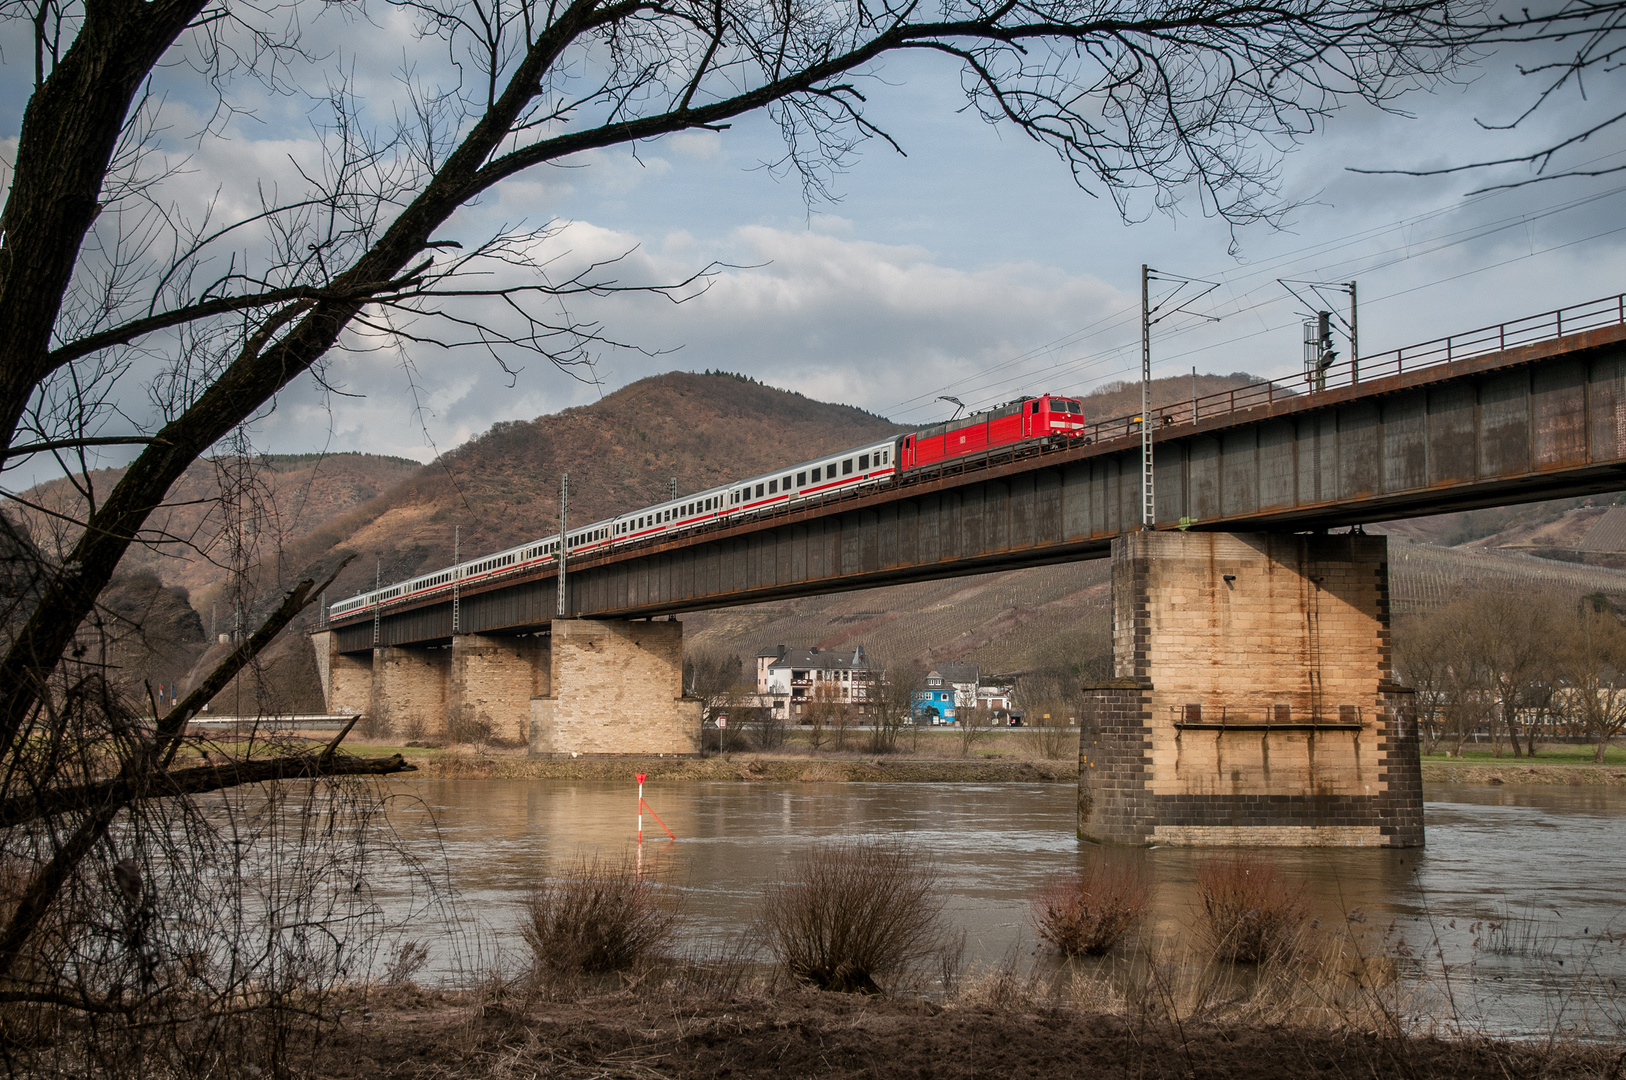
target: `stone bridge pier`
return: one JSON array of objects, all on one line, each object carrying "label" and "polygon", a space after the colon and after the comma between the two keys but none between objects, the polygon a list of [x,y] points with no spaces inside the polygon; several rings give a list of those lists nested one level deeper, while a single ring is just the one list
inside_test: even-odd
[{"label": "stone bridge pier", "polygon": [[645,754],[695,755],[700,751],[701,702],[682,696],[682,623],[623,620],[557,620],[546,631],[520,635],[467,634],[425,646],[375,648],[367,653],[340,653],[337,634],[326,630],[311,635],[328,711],[364,713],[373,734],[397,739],[448,742],[490,741],[527,746],[533,756]]},{"label": "stone bridge pier", "polygon": [[1412,847],[1423,844],[1423,811],[1418,741],[1411,691],[1391,683],[1387,543],[1385,537],[1140,531],[1117,537],[1112,546],[1114,679],[1087,688],[1081,736],[1077,823],[1081,839],[1124,844]]}]

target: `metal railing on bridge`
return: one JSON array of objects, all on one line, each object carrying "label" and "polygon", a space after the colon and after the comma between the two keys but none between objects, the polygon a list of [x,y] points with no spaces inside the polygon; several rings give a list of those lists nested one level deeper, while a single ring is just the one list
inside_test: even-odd
[{"label": "metal railing on bridge", "polygon": [[[1619,294],[1380,353],[1346,360],[1287,379],[1278,379],[1195,397],[1151,410],[1149,420],[1156,427],[1190,424],[1285,401],[1299,401],[1325,390],[1354,386],[1363,382],[1442,365],[1613,325],[1626,325],[1626,294]],[[1140,433],[1141,416],[1139,412],[1094,423],[1087,430],[1095,443],[1123,438]]]},{"label": "metal railing on bridge", "polygon": [[[1187,424],[1287,401],[1301,401],[1323,391],[1490,354],[1512,348],[1613,325],[1626,325],[1626,292],[1551,311],[1342,362],[1292,378],[1267,381],[1187,399],[1151,411],[1151,422],[1161,428]],[[1026,458],[1047,456],[1076,447],[1072,439],[1015,444],[938,462],[902,474],[886,486],[897,490],[973,473]],[[677,536],[662,535],[618,546],[608,554],[634,552],[682,539],[704,538],[747,521],[756,524],[869,497],[882,486],[877,482],[807,500],[782,504],[740,517],[719,518],[685,530]],[[1092,423],[1085,429],[1091,443],[1101,443],[1139,435],[1141,416],[1137,413]],[[340,616],[377,615],[374,604]],[[512,573],[518,575],[531,572],[517,566]],[[596,562],[599,552],[586,558],[587,563]]]}]

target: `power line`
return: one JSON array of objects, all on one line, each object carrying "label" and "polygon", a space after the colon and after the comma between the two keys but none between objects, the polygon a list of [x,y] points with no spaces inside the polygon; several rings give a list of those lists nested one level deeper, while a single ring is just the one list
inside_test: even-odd
[{"label": "power line", "polygon": [[[1012,393],[1016,386],[1031,385],[1038,379],[1081,375],[1117,360],[1134,345],[1127,341],[1104,350],[1040,366],[1034,362],[1052,356],[1056,350],[1098,338],[1116,328],[1129,329],[1136,309],[1127,305],[1040,346],[1012,356],[969,377],[898,402],[888,410],[889,416],[909,412],[929,403],[941,391],[958,390],[961,396],[977,400],[976,409]],[[1330,277],[1354,277],[1429,256],[1626,192],[1626,184],[1540,208],[1466,226],[1420,241],[1411,240],[1300,271]],[[1406,218],[1286,252],[1241,270],[1216,275],[1227,288],[1233,301],[1224,314],[1260,313],[1286,301],[1278,294],[1255,300],[1256,289],[1245,286],[1248,281],[1263,278],[1298,260],[1336,252],[1470,208],[1508,193],[1496,190]],[[1371,304],[1619,232],[1609,229],[1509,259],[1367,299]],[[1213,349],[1282,329],[1288,324],[1272,324],[1262,319],[1259,330],[1204,346]],[[1195,327],[1174,328],[1165,337],[1179,339]],[[1097,377],[1128,373],[1130,367],[1094,372]],[[1168,355],[1170,361],[1190,354],[1179,352]]]}]

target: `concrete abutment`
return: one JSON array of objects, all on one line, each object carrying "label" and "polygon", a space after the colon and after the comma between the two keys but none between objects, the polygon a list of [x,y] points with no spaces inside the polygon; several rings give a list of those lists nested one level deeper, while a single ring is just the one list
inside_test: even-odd
[{"label": "concrete abutment", "polygon": [[551,693],[531,701],[530,753],[534,756],[641,754],[699,755],[701,746],[701,702],[683,696],[682,624],[678,622],[573,619],[553,622]]},{"label": "concrete abutment", "polygon": [[1387,546],[1384,537],[1141,531],[1113,540],[1114,679],[1088,688],[1081,731],[1078,830],[1083,839],[1128,844],[1412,847],[1423,843],[1421,773],[1411,692],[1391,683]]},{"label": "concrete abutment", "polygon": [[515,636],[459,635],[446,644],[424,647],[380,647],[364,653],[340,653],[334,632],[320,631],[311,636],[328,712],[365,714],[370,734],[401,740],[469,742],[495,741],[527,746],[532,755],[699,754],[701,702],[683,697],[682,624],[676,621],[562,620],[551,623],[551,632]]},{"label": "concrete abutment", "polygon": [[551,692],[550,638],[539,635],[517,636],[473,635],[454,636],[451,653],[451,672],[447,736],[454,742],[494,741],[518,745],[528,744],[530,737],[531,700]]}]

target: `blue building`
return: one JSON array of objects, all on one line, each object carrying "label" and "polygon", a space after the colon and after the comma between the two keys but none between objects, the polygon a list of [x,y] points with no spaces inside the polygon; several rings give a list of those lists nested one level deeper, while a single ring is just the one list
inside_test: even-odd
[{"label": "blue building", "polygon": [[924,681],[924,689],[915,691],[912,697],[912,713],[917,724],[943,724],[956,723],[959,708],[974,708],[979,680],[979,670],[976,664],[939,664],[928,673]]}]

